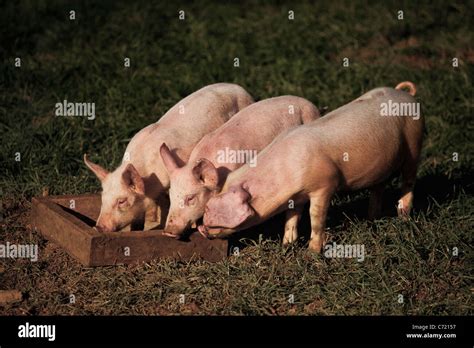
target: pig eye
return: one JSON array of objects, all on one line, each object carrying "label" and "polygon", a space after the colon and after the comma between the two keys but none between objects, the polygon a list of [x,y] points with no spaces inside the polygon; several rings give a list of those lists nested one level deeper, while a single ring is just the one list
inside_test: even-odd
[{"label": "pig eye", "polygon": [[125,198],[121,199],[119,199],[118,202],[119,207],[124,207],[126,205],[127,201],[127,199]]},{"label": "pig eye", "polygon": [[192,205],[194,203],[196,196],[197,195],[194,194],[186,196],[184,201],[185,205]]}]

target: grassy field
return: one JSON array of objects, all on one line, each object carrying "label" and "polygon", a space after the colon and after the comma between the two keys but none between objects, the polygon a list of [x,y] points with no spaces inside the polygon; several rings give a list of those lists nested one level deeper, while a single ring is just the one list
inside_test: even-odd
[{"label": "grassy field", "polygon": [[[201,2],[173,5],[112,1],[11,1],[0,6],[1,42],[0,127],[1,132],[0,165],[1,212],[0,243],[39,244],[39,261],[0,259],[0,289],[17,289],[23,292],[23,301],[0,307],[0,314],[136,314],[379,315],[473,315],[473,228],[474,222],[472,120],[474,61],[472,20],[473,2],[426,1],[401,5],[394,1],[375,3],[334,2],[314,4],[302,1],[290,5],[283,2]],[[367,255],[363,263],[352,259],[330,259],[307,252],[305,244],[309,235],[307,211],[301,224],[305,235],[299,244],[284,249],[280,244],[283,222],[281,215],[248,233],[240,233],[241,254],[218,263],[162,261],[127,267],[85,268],[32,230],[29,220],[31,198],[47,190],[52,194],[99,192],[99,184],[82,162],[83,153],[110,169],[117,167],[130,138],[140,129],[155,121],[181,98],[208,84],[225,81],[239,83],[258,99],[287,94],[304,96],[322,109],[332,110],[377,86],[394,86],[405,79],[415,82],[427,127],[416,189],[414,214],[407,222],[395,218],[395,205],[398,198],[398,181],[393,181],[385,196],[384,218],[371,222],[366,217],[368,198],[366,191],[337,195],[329,212],[328,228],[332,243],[364,244]],[[54,104],[63,100],[96,103],[96,119],[54,116]],[[185,21],[178,20],[178,10],[185,10]],[[124,57],[130,57],[131,68],[124,68]],[[349,58],[349,68],[341,65],[344,57]],[[76,20],[70,20],[70,10],[76,10]],[[398,10],[403,10],[404,20],[397,20]],[[21,67],[15,67],[15,57],[21,57]],[[234,67],[234,57],[239,57],[241,67]],[[289,10],[294,11],[295,20],[288,20]],[[453,67],[453,57],[459,58],[459,67]],[[187,296],[184,304],[179,302],[180,294]],[[73,305],[69,300],[71,293],[77,299]]]}]

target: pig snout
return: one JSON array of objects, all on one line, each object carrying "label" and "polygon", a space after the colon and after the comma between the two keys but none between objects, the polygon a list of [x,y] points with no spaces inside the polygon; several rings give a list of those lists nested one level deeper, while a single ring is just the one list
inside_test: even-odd
[{"label": "pig snout", "polygon": [[164,229],[164,235],[175,238],[179,238],[183,233],[183,232],[192,224],[188,222],[188,223],[181,221],[177,218],[172,216],[169,216]]},{"label": "pig snout", "polygon": [[217,223],[216,219],[213,218],[214,215],[212,211],[207,207],[206,206],[204,217],[203,215],[202,223],[203,224],[198,226],[198,230],[202,236],[203,236],[209,239],[214,239],[222,232],[222,228],[219,227]]},{"label": "pig snout", "polygon": [[255,215],[254,211],[248,203],[250,196],[248,192],[244,190],[242,186],[238,186],[234,187],[231,187],[228,192],[217,196],[210,199],[206,205],[203,219],[203,223],[205,226],[214,228],[219,227],[225,229],[234,229]]},{"label": "pig snout", "polygon": [[182,232],[169,226],[166,226],[163,232],[163,234],[169,237],[175,238],[179,238],[181,236]]},{"label": "pig snout", "polygon": [[177,239],[180,237],[179,235],[168,232],[165,230],[164,232],[163,230],[163,235],[165,235],[165,236]]},{"label": "pig snout", "polygon": [[211,240],[214,239],[218,238],[219,236],[223,235],[224,229],[217,227],[208,227],[204,225],[199,225],[198,228],[199,233],[204,237]]},{"label": "pig snout", "polygon": [[205,225],[200,225],[199,227],[198,225],[198,230],[201,235],[206,238],[210,237],[208,232],[207,227],[203,226]]},{"label": "pig snout", "polygon": [[207,229],[208,226],[212,226],[214,222],[213,215],[210,208],[209,209],[209,204],[210,204],[214,203],[213,202],[212,198],[208,203],[208,204],[205,208],[205,211],[203,217],[203,225],[202,227]]},{"label": "pig snout", "polygon": [[113,232],[118,231],[120,226],[117,223],[109,214],[101,213],[98,219],[97,219],[95,228],[100,232]]},{"label": "pig snout", "polygon": [[101,223],[98,222],[95,227],[99,232],[113,232],[115,231],[115,227],[111,225],[108,225]]}]

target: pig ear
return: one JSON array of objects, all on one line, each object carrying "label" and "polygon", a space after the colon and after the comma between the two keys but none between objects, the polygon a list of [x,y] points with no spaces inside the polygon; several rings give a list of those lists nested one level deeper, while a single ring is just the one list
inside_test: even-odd
[{"label": "pig ear", "polygon": [[248,202],[251,197],[249,193],[240,186],[230,188],[228,192],[217,196],[208,201],[204,218],[204,224],[211,227],[236,228],[244,222],[250,217],[255,215],[255,212]]},{"label": "pig ear", "polygon": [[137,193],[143,195],[145,192],[145,187],[143,179],[139,174],[135,167],[134,168],[133,164],[129,163],[122,174],[122,179],[124,183],[128,188]]},{"label": "pig ear", "polygon": [[168,173],[169,174],[179,167],[178,166],[171,152],[168,147],[165,143],[163,143],[160,148],[160,154],[166,169]]},{"label": "pig ear", "polygon": [[201,158],[194,167],[192,171],[195,178],[199,181],[206,187],[212,190],[217,189],[219,180],[217,170],[213,164],[208,160],[204,158]]},{"label": "pig ear", "polygon": [[103,181],[108,174],[109,172],[105,169],[99,165],[95,164],[87,159],[87,154],[84,154],[84,162],[89,169],[95,174],[100,181]]}]

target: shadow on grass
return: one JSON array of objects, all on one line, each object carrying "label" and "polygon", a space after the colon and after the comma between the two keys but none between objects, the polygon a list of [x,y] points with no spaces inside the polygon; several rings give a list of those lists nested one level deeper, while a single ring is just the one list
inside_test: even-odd
[{"label": "shadow on grass", "polygon": [[[433,201],[442,204],[455,198],[462,188],[466,194],[472,194],[472,180],[467,175],[456,179],[451,179],[446,176],[437,174],[424,176],[417,181],[415,189],[414,211],[418,212],[427,213],[430,207],[433,208]],[[282,241],[285,222],[285,213],[281,213],[262,224],[253,227],[247,230],[238,232],[229,239],[229,254],[237,247],[241,250],[248,246],[248,241],[258,242],[258,239]],[[343,227],[350,222],[349,218],[356,221],[368,220],[367,212],[369,199],[368,195],[364,196],[359,196],[347,202],[330,206],[326,225],[333,230],[339,226]],[[396,206],[401,193],[399,188],[389,187],[384,192],[381,218],[397,217]],[[309,241],[311,227],[309,213],[309,202],[305,206],[301,220],[298,226],[301,244]],[[63,210],[78,218],[90,226],[95,226],[95,221],[74,210],[61,206]],[[338,198],[351,197],[351,193],[341,193]],[[182,240],[189,241],[189,235],[184,235]],[[246,243],[241,239],[247,239]]]},{"label": "shadow on grass", "polygon": [[[467,175],[455,179],[451,179],[443,175],[438,174],[434,175],[427,175],[418,179],[415,186],[414,211],[418,213],[427,213],[430,207],[433,208],[433,200],[440,204],[453,200],[459,194],[461,190],[470,195],[473,193],[472,186],[472,179]],[[236,247],[243,250],[248,244],[240,240],[244,238],[256,242],[261,238],[282,241],[285,222],[285,213],[281,213],[262,224],[237,233],[229,239],[229,244],[231,248]],[[368,195],[364,197],[359,197],[349,202],[331,206],[328,213],[328,218],[326,223],[327,227],[333,229],[338,226],[344,226],[349,222],[348,217],[352,220],[360,221],[368,219],[368,206],[369,198]],[[381,218],[392,217],[397,217],[396,205],[401,195],[400,188],[388,187],[384,192]],[[301,220],[298,226],[299,234],[302,243],[307,243],[309,240],[311,227],[309,213],[309,202],[305,206]],[[342,193],[339,197],[343,197],[350,194]]]}]

